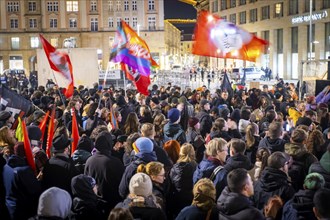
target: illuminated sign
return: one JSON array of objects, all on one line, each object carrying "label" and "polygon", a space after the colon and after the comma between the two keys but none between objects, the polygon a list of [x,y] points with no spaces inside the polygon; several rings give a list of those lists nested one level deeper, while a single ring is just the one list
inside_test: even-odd
[{"label": "illuminated sign", "polygon": [[[296,16],[292,18],[292,24],[298,24],[306,22],[309,22],[310,20],[310,16],[309,14],[307,15]],[[312,21],[315,21],[323,19],[329,16],[328,15],[328,14],[326,10],[316,13],[312,14]]]}]

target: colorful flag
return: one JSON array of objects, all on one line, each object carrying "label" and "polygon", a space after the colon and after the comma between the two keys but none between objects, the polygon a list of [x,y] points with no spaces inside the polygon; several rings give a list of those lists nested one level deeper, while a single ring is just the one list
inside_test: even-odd
[{"label": "colorful flag", "polygon": [[224,74],[221,85],[220,87],[222,91],[227,91],[230,97],[231,96],[232,98],[233,94],[233,91],[232,86],[229,80],[227,73],[224,73]]},{"label": "colorful flag", "polygon": [[18,124],[15,132],[15,136],[17,140],[17,141],[22,142],[24,140],[24,136],[22,126],[22,121],[20,117],[18,119]]},{"label": "colorful flag", "polygon": [[255,62],[257,58],[261,55],[265,45],[269,45],[267,41],[259,38],[252,34],[221,18],[206,11],[201,11],[198,18],[194,34],[195,34],[195,40],[193,46],[192,53],[198,55],[214,57],[225,58],[229,58],[245,60]]},{"label": "colorful flag", "polygon": [[48,110],[47,112],[43,119],[39,125],[40,131],[41,129],[42,135],[41,139],[42,141],[44,140],[44,136],[46,128],[46,123],[47,125],[48,118],[50,114],[50,113]]},{"label": "colorful flag", "polygon": [[51,150],[52,144],[55,128],[55,107],[53,107],[50,120],[48,126],[48,134],[46,146],[46,155],[49,157],[47,158],[51,158]]},{"label": "colorful flag", "polygon": [[28,135],[27,129],[26,126],[25,121],[20,118],[17,120],[19,120],[22,128],[24,140],[24,146],[25,154],[27,161],[28,165],[31,167],[34,172],[36,171],[36,167],[32,152],[30,141]]},{"label": "colorful flag", "polygon": [[68,84],[66,85],[67,87],[64,91],[64,96],[65,94],[66,98],[70,98],[73,94],[74,90],[74,82],[72,66],[70,59],[68,54],[64,52],[56,50],[41,34],[40,36],[40,40],[42,44],[47,58],[49,62],[51,68],[55,71],[59,73],[67,80]]},{"label": "colorful flag", "polygon": [[71,150],[71,154],[72,156],[77,147],[78,143],[80,137],[79,136],[78,124],[77,123],[76,114],[74,110],[74,107],[72,110],[73,114],[72,112],[72,130],[71,134],[72,142]]},{"label": "colorful flag", "polygon": [[116,33],[115,40],[111,52],[110,57],[110,61],[123,63],[132,69],[129,70],[121,64],[122,68],[126,74],[131,75],[127,77],[133,80],[136,86],[138,91],[143,94],[148,95],[148,89],[147,89],[150,84],[150,74],[152,66],[155,68],[159,66],[152,58],[148,46],[144,40],[140,38],[136,32],[127,24],[123,21],[121,21],[121,25],[118,29]]},{"label": "colorful flag", "polygon": [[111,106],[110,113],[110,122],[112,126],[113,131],[114,130],[118,128],[118,124],[117,119],[114,112],[113,108]]}]

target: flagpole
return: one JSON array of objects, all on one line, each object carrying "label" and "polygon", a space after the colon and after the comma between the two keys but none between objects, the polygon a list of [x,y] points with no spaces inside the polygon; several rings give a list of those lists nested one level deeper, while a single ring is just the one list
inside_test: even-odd
[{"label": "flagpole", "polygon": [[[107,74],[109,70],[109,65],[110,67],[109,63],[110,62],[108,62],[106,70],[103,81],[103,88],[105,88],[106,82]],[[101,100],[102,97],[99,97],[98,108],[100,108]]]},{"label": "flagpole", "polygon": [[[66,106],[65,101],[63,96],[62,95],[60,90],[58,89],[61,100],[64,106],[65,108]],[[59,86],[56,78],[54,72],[54,70],[52,70],[53,75],[55,82],[57,85],[58,86]]]}]

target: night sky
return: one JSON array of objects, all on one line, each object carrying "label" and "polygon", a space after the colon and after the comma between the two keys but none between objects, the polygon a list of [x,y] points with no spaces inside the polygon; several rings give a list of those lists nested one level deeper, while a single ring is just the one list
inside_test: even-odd
[{"label": "night sky", "polygon": [[188,4],[180,2],[181,1],[175,0],[164,0],[165,8],[165,19],[176,18],[191,19],[195,19],[196,17],[196,9],[192,6]]}]

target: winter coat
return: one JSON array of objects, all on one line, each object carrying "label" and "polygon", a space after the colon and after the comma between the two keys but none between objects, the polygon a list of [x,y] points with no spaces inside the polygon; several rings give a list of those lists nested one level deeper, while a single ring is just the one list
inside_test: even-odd
[{"label": "winter coat", "polygon": [[[218,166],[222,166],[220,161],[214,158],[210,157],[202,160],[197,167],[193,175],[193,182],[194,184],[199,180],[203,178],[210,178],[212,174],[212,173]],[[218,198],[218,197],[227,184],[227,180],[226,179],[228,171],[224,168],[222,168],[216,175],[214,179],[212,180],[215,185],[216,191],[216,198]]]},{"label": "winter coat", "polygon": [[277,151],[284,152],[284,146],[286,142],[286,141],[280,138],[274,139],[270,139],[270,137],[266,137],[260,140],[258,148],[264,147],[268,148],[271,152],[272,153]]},{"label": "winter coat", "polygon": [[85,174],[94,178],[98,186],[98,194],[101,198],[109,203],[110,208],[113,208],[121,199],[121,198],[118,192],[118,189],[120,181],[124,172],[124,166],[121,161],[117,158],[112,156],[108,153],[103,152],[99,151],[95,151],[97,152],[87,160],[85,168]]},{"label": "winter coat", "polygon": [[197,113],[196,117],[199,119],[200,125],[200,134],[205,138],[207,134],[209,134],[211,130],[213,121],[211,116],[204,110],[203,110],[198,113]]},{"label": "winter coat", "polygon": [[239,168],[243,168],[247,170],[251,170],[254,166],[250,161],[248,157],[242,154],[235,154],[227,159],[226,164],[225,166],[224,166],[228,173],[233,170]]},{"label": "winter coat", "polygon": [[164,127],[164,135],[165,141],[172,140],[177,140],[181,145],[185,143],[186,143],[186,136],[184,130],[182,129],[180,124],[174,124],[170,122],[168,122]]},{"label": "winter coat", "polygon": [[227,186],[222,192],[217,202],[217,207],[219,211],[219,219],[228,220],[261,220],[265,219],[265,218],[261,212],[252,205],[252,201],[247,197],[241,194],[233,192],[231,192]]},{"label": "winter coat", "polygon": [[278,169],[272,168],[267,166],[263,171],[260,178],[254,185],[254,193],[253,200],[256,208],[262,210],[271,196],[278,195],[282,199],[284,203],[291,199],[295,192],[293,188],[290,184],[286,173]]},{"label": "winter coat", "polygon": [[154,146],[153,151],[155,152],[157,159],[157,161],[162,163],[164,165],[165,171],[169,171],[171,168],[173,164],[171,160],[169,158],[165,150],[157,144],[155,140],[151,139],[149,139],[153,142]]},{"label": "winter coat", "polygon": [[137,153],[134,157],[133,161],[127,166],[122,176],[119,186],[119,194],[122,198],[126,198],[129,192],[129,183],[131,178],[137,171],[137,167],[141,164],[146,164],[152,161],[157,161],[157,157],[154,151],[153,153]]},{"label": "winter coat", "polygon": [[7,162],[3,169],[3,174],[4,186],[6,194],[6,205],[11,219],[18,219],[16,220],[26,219],[33,216],[37,214],[38,199],[42,191],[40,183],[36,178],[32,169],[27,164],[25,159],[16,155],[12,155]]},{"label": "winter coat", "polygon": [[170,193],[169,197],[170,201],[168,201],[167,205],[172,211],[175,216],[185,207],[190,205],[192,201],[193,197],[193,192],[192,194],[193,186],[193,174],[196,169],[197,164],[193,162],[179,162],[174,165],[171,170],[169,175],[170,183]]},{"label": "winter coat", "polygon": [[320,160],[320,162],[317,162],[312,164],[309,169],[309,173],[316,172],[320,174],[324,177],[325,181],[325,187],[329,189],[330,189],[330,153],[328,150],[322,157]]},{"label": "winter coat", "polygon": [[210,136],[211,140],[215,138],[222,138],[227,141],[227,142],[231,140],[233,138],[227,133],[229,132],[223,131],[211,131]]},{"label": "winter coat", "polygon": [[308,152],[303,144],[288,143],[286,144],[285,145],[285,153],[289,154],[292,158],[293,162],[289,169],[289,175],[291,178],[292,184],[296,191],[303,188],[304,179],[308,173],[309,168],[311,164],[318,161],[316,157],[315,156]]},{"label": "winter coat", "polygon": [[79,174],[83,174],[84,172],[85,165],[88,158],[92,156],[93,155],[89,152],[81,149],[76,149],[78,150],[75,150],[72,156],[72,159],[75,166],[79,173]]},{"label": "winter coat", "polygon": [[313,199],[315,192],[316,191],[308,190],[299,190],[294,196],[294,197],[285,204],[283,208],[283,212],[282,219],[289,220],[315,220],[317,219],[314,214],[313,209],[314,206]]},{"label": "winter coat", "polygon": [[[245,154],[249,159],[252,164],[254,164],[256,161],[256,155],[258,148],[259,143],[260,141],[260,137],[258,136],[254,136],[255,140],[255,143],[251,146],[248,148],[246,148]],[[246,143],[245,139],[244,140]]]},{"label": "winter coat", "polygon": [[[190,206],[188,206],[181,210],[181,211],[177,217],[176,220],[199,220],[206,219],[208,212],[206,212],[196,206],[192,205]],[[215,207],[211,211],[209,220],[218,220],[218,213]]]},{"label": "winter coat", "polygon": [[205,141],[203,137],[201,136],[199,132],[194,129],[193,129],[190,127],[189,126],[187,133],[186,138],[187,136],[187,143],[189,143],[193,145],[195,152],[196,158],[196,162],[201,162],[204,156],[205,146]]},{"label": "winter coat", "polygon": [[164,213],[159,207],[154,200],[153,196],[146,198],[139,196],[138,195],[139,202],[135,202],[134,198],[130,196],[129,197],[124,200],[124,201],[117,204],[115,208],[122,208],[129,209],[134,219],[149,220],[165,220],[166,218],[165,214]]},{"label": "winter coat", "polygon": [[44,189],[47,189],[51,187],[57,187],[62,189],[65,190],[71,194],[71,181],[73,177],[79,174],[73,163],[72,159],[63,155],[57,155],[48,160],[48,161],[45,165],[43,171],[43,175],[42,184]]}]

